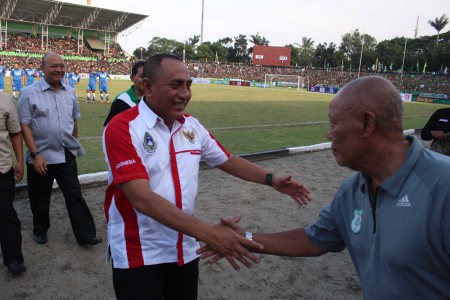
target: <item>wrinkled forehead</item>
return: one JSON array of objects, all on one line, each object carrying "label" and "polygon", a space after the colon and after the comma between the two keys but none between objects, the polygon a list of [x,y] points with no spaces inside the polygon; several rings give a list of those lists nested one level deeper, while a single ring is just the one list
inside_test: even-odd
[{"label": "wrinkled forehead", "polygon": [[46,57],[44,62],[49,65],[51,64],[60,63],[64,63],[64,62],[63,58],[59,55],[55,54],[51,54]]},{"label": "wrinkled forehead", "polygon": [[347,114],[358,110],[359,108],[357,101],[355,101],[356,97],[352,92],[351,89],[345,89],[345,88],[340,90],[332,100],[329,105],[329,117],[333,114],[339,114],[344,112]]}]

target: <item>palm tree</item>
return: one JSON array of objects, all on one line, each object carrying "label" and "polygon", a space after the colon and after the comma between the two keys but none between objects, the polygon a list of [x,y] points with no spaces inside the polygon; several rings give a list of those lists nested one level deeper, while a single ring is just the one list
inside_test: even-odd
[{"label": "palm tree", "polygon": [[302,44],[294,43],[294,45],[298,46],[299,51],[298,54],[297,62],[303,65],[307,65],[311,63],[312,61],[313,56],[314,52],[314,41],[310,38],[303,36],[302,39]]},{"label": "palm tree", "polygon": [[314,51],[314,42],[312,39],[305,36],[303,36],[302,39],[302,44],[294,43],[294,45],[296,45],[300,48],[299,57],[303,51],[307,52],[311,52],[310,53]]},{"label": "palm tree", "polygon": [[251,39],[248,40],[255,45],[262,46],[268,46],[270,42],[264,37],[260,36],[259,32],[255,35],[250,35]]},{"label": "palm tree", "polygon": [[443,15],[439,18],[436,17],[434,21],[430,20],[428,22],[432,27],[436,29],[437,33],[437,38],[436,42],[438,45],[440,30],[441,32],[444,28],[449,22],[449,20],[445,13],[444,15]]},{"label": "palm tree", "polygon": [[186,42],[187,44],[192,46],[194,49],[196,46],[196,45],[200,40],[200,35],[194,35],[193,37],[188,39]]}]

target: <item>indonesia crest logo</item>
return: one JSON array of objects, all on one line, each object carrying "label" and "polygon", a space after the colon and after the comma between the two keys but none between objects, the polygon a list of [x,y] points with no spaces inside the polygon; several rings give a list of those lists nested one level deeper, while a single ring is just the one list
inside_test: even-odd
[{"label": "indonesia crest logo", "polygon": [[156,151],[157,145],[157,144],[153,137],[147,132],[146,132],[144,136],[144,140],[143,145],[144,149],[149,153],[152,153]]},{"label": "indonesia crest logo", "polygon": [[183,129],[183,134],[186,139],[188,139],[188,141],[192,144],[196,143],[195,142],[195,132],[193,131],[184,131]]}]

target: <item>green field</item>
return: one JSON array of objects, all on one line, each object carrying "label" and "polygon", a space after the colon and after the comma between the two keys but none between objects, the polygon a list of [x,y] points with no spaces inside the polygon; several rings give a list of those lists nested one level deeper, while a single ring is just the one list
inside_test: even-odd
[{"label": "green field", "polygon": [[[241,154],[308,145],[325,142],[328,128],[328,105],[333,95],[306,92],[288,88],[270,89],[214,85],[192,85],[193,96],[188,107],[187,112],[197,117],[224,146],[231,152],[235,154]],[[82,80],[77,89],[82,117],[79,121],[79,138],[87,153],[78,159],[80,174],[104,171],[106,167],[103,156],[101,142],[104,120],[109,111],[110,104],[85,104],[85,90],[88,80]],[[404,104],[405,110],[404,129],[422,128],[432,113],[445,105],[412,102]],[[117,81],[110,82],[110,94],[112,98],[120,92],[129,88],[131,81]],[[6,85],[6,92],[10,94],[10,86]],[[98,90],[96,100],[99,100]]]}]

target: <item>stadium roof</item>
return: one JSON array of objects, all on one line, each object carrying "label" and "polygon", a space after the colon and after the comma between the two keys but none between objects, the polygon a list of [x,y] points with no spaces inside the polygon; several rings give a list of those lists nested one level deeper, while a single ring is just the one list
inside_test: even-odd
[{"label": "stadium roof", "polygon": [[144,15],[105,9],[103,8],[73,4],[58,1],[46,0],[3,0],[0,9],[0,19],[16,22],[23,22],[41,24],[53,26],[59,26],[117,33],[119,33],[147,18],[149,15]]}]

